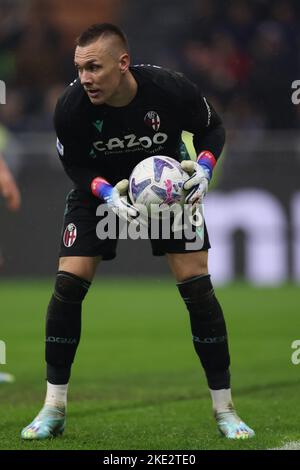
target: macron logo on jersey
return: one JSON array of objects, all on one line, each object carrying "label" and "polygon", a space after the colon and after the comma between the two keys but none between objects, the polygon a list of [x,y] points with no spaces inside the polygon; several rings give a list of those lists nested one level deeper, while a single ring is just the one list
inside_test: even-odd
[{"label": "macron logo on jersey", "polygon": [[56,143],[56,147],[58,152],[61,157],[65,156],[64,155],[64,147],[61,143],[57,137]]},{"label": "macron logo on jersey", "polygon": [[100,134],[102,133],[103,121],[104,120],[95,120],[97,121],[93,122],[93,124],[96,128]]}]

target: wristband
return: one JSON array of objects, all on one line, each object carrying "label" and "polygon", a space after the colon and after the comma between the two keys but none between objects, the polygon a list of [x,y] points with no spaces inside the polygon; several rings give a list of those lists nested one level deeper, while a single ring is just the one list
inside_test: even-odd
[{"label": "wristband", "polygon": [[203,167],[206,172],[209,176],[209,179],[211,179],[213,170],[216,164],[216,159],[212,153],[208,151],[203,151],[198,155],[197,159],[197,163]]},{"label": "wristband", "polygon": [[91,184],[91,190],[94,196],[101,198],[106,201],[110,200],[112,195],[113,187],[110,183],[107,182],[104,178],[100,177],[95,177],[97,178],[94,178]]}]

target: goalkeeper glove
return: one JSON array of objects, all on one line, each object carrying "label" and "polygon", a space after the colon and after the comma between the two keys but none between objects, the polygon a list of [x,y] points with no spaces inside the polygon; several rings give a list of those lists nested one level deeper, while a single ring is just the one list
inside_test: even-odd
[{"label": "goalkeeper glove", "polygon": [[197,162],[190,160],[185,160],[181,162],[181,166],[183,170],[187,172],[190,177],[186,180],[183,187],[188,193],[185,199],[185,203],[195,205],[193,204],[201,203],[208,190],[208,186],[212,175],[212,171],[216,163],[214,156],[208,151],[204,151],[200,153],[197,159]]},{"label": "goalkeeper glove", "polygon": [[95,196],[100,198],[104,200],[109,207],[122,219],[127,221],[131,221],[135,219],[139,216],[139,211],[132,205],[128,203],[127,196],[128,184],[129,184],[127,179],[124,179],[117,183],[114,187],[110,184],[104,179],[100,177],[96,177],[92,182],[91,186],[92,192]]}]

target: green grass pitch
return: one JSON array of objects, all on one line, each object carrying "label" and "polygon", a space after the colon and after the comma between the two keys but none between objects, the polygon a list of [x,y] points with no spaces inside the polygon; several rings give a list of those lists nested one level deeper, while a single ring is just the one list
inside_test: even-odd
[{"label": "green grass pitch", "polygon": [[0,365],[0,371],[13,373],[17,380],[12,384],[0,384],[1,421],[0,434],[0,449],[143,449],[147,450],[160,449],[264,449],[277,447],[300,439],[300,432],[298,415],[300,390],[300,365],[293,365],[291,343],[300,337],[299,318],[300,292],[297,286],[289,285],[274,289],[260,289],[238,284],[216,290],[225,312],[230,338],[232,365],[232,385],[235,404],[241,417],[256,431],[256,438],[248,441],[232,442],[218,436],[212,415],[210,401],[203,373],[192,346],[188,315],[173,282],[169,280],[97,280],[91,289],[84,306],[82,339],[73,371],[69,395],[67,427],[64,436],[50,441],[38,442],[21,442],[20,429],[29,423],[41,407],[45,391],[43,339],[44,335],[44,316],[53,284],[49,282],[0,282],[1,313],[0,339],[6,341],[7,365]]}]

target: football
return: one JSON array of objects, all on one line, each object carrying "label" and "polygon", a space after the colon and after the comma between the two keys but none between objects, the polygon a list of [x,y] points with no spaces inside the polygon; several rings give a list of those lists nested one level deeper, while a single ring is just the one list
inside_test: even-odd
[{"label": "football", "polygon": [[181,167],[180,163],[171,157],[158,155],[150,157],[142,161],[136,165],[129,178],[129,185],[128,192],[132,203],[137,206],[145,206],[149,214],[153,209],[153,205],[158,206],[164,211],[172,208],[176,204],[183,204],[185,195],[183,189],[183,185],[188,176]]}]

